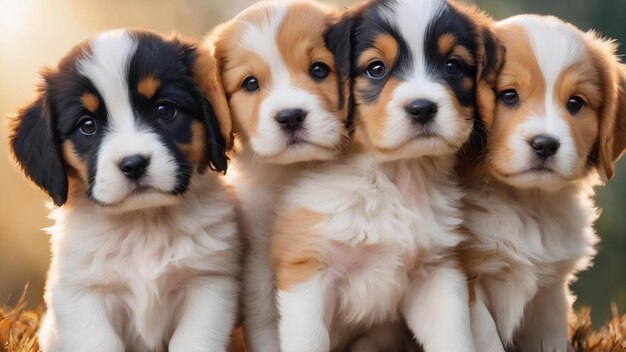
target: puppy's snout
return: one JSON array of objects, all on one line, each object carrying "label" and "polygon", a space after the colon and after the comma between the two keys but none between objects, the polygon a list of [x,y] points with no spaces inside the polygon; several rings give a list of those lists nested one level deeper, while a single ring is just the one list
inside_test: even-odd
[{"label": "puppy's snout", "polygon": [[427,124],[429,122],[434,118],[438,111],[438,105],[434,102],[429,100],[423,99],[418,99],[411,102],[405,106],[405,110],[413,120],[423,125]]},{"label": "puppy's snout", "polygon": [[145,173],[150,163],[150,159],[144,156],[136,154],[138,155],[134,155],[128,156],[122,159],[119,165],[119,167],[122,172],[128,179],[133,180],[137,180],[141,178]]},{"label": "puppy's snout", "polygon": [[558,140],[552,137],[543,135],[538,135],[533,138],[529,143],[538,156],[542,159],[545,160],[557,153],[560,146],[560,144]]},{"label": "puppy's snout", "polygon": [[305,119],[307,115],[307,112],[301,109],[286,109],[282,110],[276,114],[275,119],[278,123],[282,129],[294,132],[302,127]]}]

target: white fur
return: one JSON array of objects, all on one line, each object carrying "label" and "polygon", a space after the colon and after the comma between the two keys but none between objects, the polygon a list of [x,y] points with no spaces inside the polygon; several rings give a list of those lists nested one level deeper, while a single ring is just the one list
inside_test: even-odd
[{"label": "white fur", "polygon": [[[480,184],[470,187],[466,202],[472,205],[465,208],[465,225],[473,235],[468,245],[470,250],[477,251],[484,259],[479,266],[471,269],[471,274],[479,276],[477,283],[479,293],[477,297],[480,305],[485,305],[495,320],[500,337],[505,345],[513,344],[517,338],[522,351],[541,351],[541,340],[545,351],[566,351],[567,339],[567,321],[569,308],[568,287],[574,273],[587,267],[595,252],[593,247],[597,241],[592,225],[598,214],[590,197],[592,193],[590,186],[573,184],[554,192],[508,188],[496,189],[487,185]],[[481,333],[491,334],[479,326],[473,326]]]},{"label": "white fur", "polygon": [[[426,66],[424,47],[427,32],[433,18],[438,17],[446,7],[446,2],[442,0],[427,1],[395,0],[380,8],[381,15],[396,27],[403,38],[411,38],[407,42],[412,60],[412,70],[404,80],[399,83],[386,107],[386,112],[388,116],[387,122],[376,143],[379,148],[386,149],[398,149],[393,158],[405,158],[423,155],[442,155],[449,154],[459,149],[468,139],[472,126],[473,121],[460,118],[446,89],[446,84],[433,80]],[[437,104],[439,111],[433,121],[426,126],[416,126],[411,117],[407,115],[405,108],[408,104],[417,99],[429,100]],[[389,154],[382,154],[378,155],[385,160],[389,160]],[[424,133],[437,136],[418,136]]]},{"label": "white fur", "polygon": [[[276,293],[269,249],[271,229],[273,222],[276,204],[285,184],[296,178],[300,171],[309,167],[311,161],[333,159],[338,153],[337,144],[344,139],[345,129],[335,114],[325,109],[320,99],[312,93],[297,86],[294,82],[298,77],[293,76],[283,59],[276,42],[277,33],[287,14],[289,2],[282,1],[274,3],[263,2],[244,11],[241,15],[245,15],[250,11],[267,11],[268,15],[262,24],[247,23],[237,39],[243,47],[259,55],[270,66],[271,82],[259,81],[260,89],[268,92],[260,106],[256,133],[236,140],[237,144],[226,179],[233,185],[241,202],[243,231],[247,238],[248,248],[244,257],[243,280],[243,327],[248,351],[279,352],[277,312],[275,297]],[[301,108],[308,112],[302,131],[298,131],[302,144],[289,145],[290,136],[280,129],[274,117],[281,109]],[[244,135],[251,126],[242,126]]]},{"label": "white fur", "polygon": [[[271,78],[269,82],[259,81],[260,89],[268,95],[261,104],[258,120],[257,132],[250,137],[250,143],[255,153],[275,163],[286,164],[314,159],[320,160],[331,159],[336,155],[336,146],[343,137],[336,132],[342,129],[341,123],[332,112],[327,111],[318,97],[314,94],[294,84],[294,75],[286,65],[276,42],[279,29],[287,13],[289,2],[277,2],[264,23],[260,24],[247,23],[241,34],[241,46],[259,55],[267,64],[270,70]],[[300,142],[294,145],[290,144],[292,136],[281,129],[280,125],[275,119],[276,113],[286,109],[302,109],[307,113],[302,130],[295,133]],[[308,75],[308,69],[297,75]]]},{"label": "white fur", "polygon": [[[107,110],[108,131],[99,148],[97,164],[97,171],[92,190],[92,197],[99,202],[108,206],[107,210],[118,212],[133,210],[157,204],[174,204],[177,200],[170,194],[176,184],[177,169],[174,158],[160,140],[159,136],[143,126],[138,125],[135,121],[135,115],[130,99],[127,78],[129,63],[135,51],[137,44],[130,34],[122,29],[101,34],[90,42],[90,53],[80,59],[77,65],[80,72],[91,81],[101,95]],[[140,186],[154,190],[137,196],[132,193],[139,187],[136,182],[131,181],[120,171],[119,164],[123,158],[132,155],[142,155],[151,161]],[[97,126],[101,131],[105,126]]]},{"label": "white fur", "polygon": [[233,203],[215,175],[195,175],[190,191],[183,195],[179,206],[155,208],[121,214],[103,213],[100,207],[94,205],[84,198],[71,205],[54,210],[51,214],[56,223],[50,229],[53,257],[48,278],[45,297],[49,310],[46,315],[39,334],[41,346],[45,352],[70,351],[183,351],[226,350],[235,317],[238,292],[239,243]]},{"label": "white fur", "polygon": [[[314,230],[321,235],[319,246],[321,259],[325,264],[324,269],[308,282],[279,292],[281,346],[283,352],[327,349],[329,337],[331,350],[341,350],[357,336],[373,327],[405,318],[409,327],[428,351],[474,351],[469,322],[468,296],[465,275],[455,267],[450,252],[462,239],[455,231],[462,221],[458,208],[461,194],[450,172],[453,161],[453,156],[428,157],[382,164],[368,155],[354,157],[346,162],[306,173],[284,192],[284,201],[278,211],[287,213],[301,209],[318,214],[321,218]],[[306,308],[294,309],[302,302],[315,306]],[[454,331],[454,338],[450,339],[450,331]]]},{"label": "white fur", "polygon": [[[584,43],[582,37],[569,26],[556,18],[551,17],[528,15],[521,15],[499,22],[498,26],[514,24],[522,27],[528,36],[534,55],[539,66],[546,86],[546,92],[543,111],[537,111],[524,122],[518,126],[516,130],[509,138],[509,145],[512,152],[511,158],[520,168],[509,173],[523,172],[507,178],[506,182],[519,187],[534,187],[537,183],[546,189],[554,189],[562,186],[573,179],[578,174],[584,166],[579,160],[577,147],[569,126],[564,117],[568,113],[565,107],[565,101],[559,101],[555,95],[555,91],[558,78],[563,71],[578,61],[584,52]],[[546,167],[553,169],[556,173],[522,173],[531,167],[536,157],[535,152],[527,141],[539,135],[551,136],[559,141],[560,146],[556,154],[547,161]]]}]

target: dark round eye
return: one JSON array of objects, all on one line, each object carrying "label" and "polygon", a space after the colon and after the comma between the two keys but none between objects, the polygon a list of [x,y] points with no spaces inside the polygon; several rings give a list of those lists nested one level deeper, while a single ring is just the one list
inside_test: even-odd
[{"label": "dark round eye", "polygon": [[512,89],[510,89],[503,91],[500,95],[500,100],[506,105],[510,106],[514,106],[518,104],[519,100],[519,96],[516,90]]},{"label": "dark round eye", "polygon": [[244,81],[242,85],[242,87],[246,90],[251,92],[259,89],[259,84],[258,80],[254,77],[252,76],[248,76]]},{"label": "dark round eye", "polygon": [[566,107],[570,114],[572,114],[573,115],[581,111],[585,104],[582,98],[578,96],[574,96],[570,97],[566,105]]},{"label": "dark round eye", "polygon": [[375,79],[380,79],[384,77],[386,73],[386,69],[384,64],[380,61],[376,61],[372,63],[366,68],[366,73],[370,78]]},{"label": "dark round eye", "polygon": [[97,130],[97,126],[96,122],[93,118],[89,117],[84,117],[80,120],[79,125],[79,129],[82,134],[89,136],[89,135],[93,135]]},{"label": "dark round eye", "polygon": [[453,77],[457,77],[463,75],[464,71],[464,67],[463,63],[458,59],[454,59],[454,58],[448,60],[445,65],[446,71],[449,75]]},{"label": "dark round eye", "polygon": [[171,119],[177,115],[177,110],[175,106],[171,103],[167,102],[161,102],[156,105],[155,110],[156,116],[160,119],[167,120]]},{"label": "dark round eye", "polygon": [[321,80],[326,78],[329,74],[330,70],[328,66],[326,64],[319,62],[315,62],[311,67],[310,71],[310,75],[315,79]]}]

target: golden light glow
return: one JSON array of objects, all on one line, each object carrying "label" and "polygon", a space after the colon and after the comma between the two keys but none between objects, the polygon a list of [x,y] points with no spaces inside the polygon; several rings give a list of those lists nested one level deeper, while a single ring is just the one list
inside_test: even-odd
[{"label": "golden light glow", "polygon": [[32,7],[34,0],[0,0],[0,33],[7,35],[17,34],[21,31],[23,27],[28,25],[27,16]]}]

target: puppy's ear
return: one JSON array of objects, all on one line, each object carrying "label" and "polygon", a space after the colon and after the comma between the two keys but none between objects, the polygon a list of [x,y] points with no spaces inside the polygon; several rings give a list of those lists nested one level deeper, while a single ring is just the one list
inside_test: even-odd
[{"label": "puppy's ear", "polygon": [[231,115],[214,56],[212,47],[197,44],[192,41],[184,41],[177,37],[172,40],[181,46],[184,58],[192,73],[199,91],[198,98],[201,102],[202,108],[202,119],[206,129],[206,150],[205,159],[200,166],[200,172],[208,166],[211,170],[225,173],[227,169],[228,158],[226,152],[232,147],[232,122]]},{"label": "puppy's ear", "polygon": [[505,52],[505,48],[498,40],[493,30],[493,20],[489,17],[476,9],[471,12],[476,19],[479,26],[479,35],[477,39],[477,50],[476,57],[477,61],[476,80],[476,105],[479,116],[485,128],[489,128],[493,121],[495,113],[497,99],[496,94],[496,81],[504,62]]},{"label": "puppy's ear", "polygon": [[[600,124],[599,142],[599,151],[600,161],[608,179],[613,177],[615,168],[615,164],[626,150],[626,66],[618,64],[615,69],[618,73],[616,78],[617,84],[610,88],[613,92],[608,92],[605,101],[606,106],[603,120]],[[612,100],[615,103],[611,104]]]},{"label": "puppy's ear", "polygon": [[197,47],[197,55],[194,67],[194,75],[197,83],[207,97],[219,125],[219,128],[227,150],[231,149],[233,142],[233,124],[231,114],[225,92],[222,83],[217,61],[214,55],[214,46],[210,43],[203,43]]},{"label": "puppy's ear", "polygon": [[353,105],[353,99],[351,93],[352,77],[351,79],[352,63],[352,49],[354,28],[357,21],[358,11],[347,11],[342,15],[337,15],[337,20],[330,24],[325,36],[325,42],[327,47],[333,54],[336,68],[339,78],[339,91],[340,95],[338,108],[346,111],[347,117],[347,123],[349,124],[352,117]]},{"label": "puppy's ear", "polygon": [[62,206],[67,201],[68,193],[68,181],[66,167],[62,157],[60,141],[54,127],[54,123],[46,94],[47,87],[45,83],[39,94],[34,101],[20,110],[17,115],[9,119],[9,149],[13,159],[26,176],[51,197],[55,205]]},{"label": "puppy's ear", "polygon": [[621,63],[617,54],[617,45],[613,40],[601,37],[598,33],[591,31],[585,34],[587,48],[591,54],[594,65],[598,71],[602,85],[602,93],[603,103],[600,113],[598,144],[600,166],[604,171],[607,179],[611,179],[614,174],[615,164],[624,152],[626,148],[626,65]]}]

